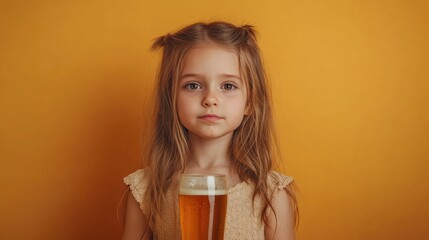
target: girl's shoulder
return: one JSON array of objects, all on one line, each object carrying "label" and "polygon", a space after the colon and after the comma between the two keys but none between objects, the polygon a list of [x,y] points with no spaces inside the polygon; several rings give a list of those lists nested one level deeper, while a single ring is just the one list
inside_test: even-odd
[{"label": "girl's shoulder", "polygon": [[140,205],[142,208],[143,202],[143,197],[148,185],[146,169],[138,169],[132,173],[127,176],[123,178],[124,183],[129,187],[133,195],[136,200]]},{"label": "girl's shoulder", "polygon": [[293,180],[293,178],[289,176],[284,175],[276,171],[272,170],[271,170],[268,175],[267,181],[269,188],[273,191],[277,191],[283,189],[290,184]]}]

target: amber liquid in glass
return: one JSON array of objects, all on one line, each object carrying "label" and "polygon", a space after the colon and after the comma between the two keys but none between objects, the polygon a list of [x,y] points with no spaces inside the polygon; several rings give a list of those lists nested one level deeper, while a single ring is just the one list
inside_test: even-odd
[{"label": "amber liquid in glass", "polygon": [[227,204],[227,196],[225,192],[221,194],[209,195],[189,195],[179,194],[180,215],[182,236],[183,240],[224,240],[224,233]]}]

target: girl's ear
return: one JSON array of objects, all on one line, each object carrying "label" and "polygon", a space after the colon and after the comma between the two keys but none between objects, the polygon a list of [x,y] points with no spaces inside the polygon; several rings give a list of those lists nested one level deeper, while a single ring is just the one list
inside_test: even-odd
[{"label": "girl's ear", "polygon": [[250,105],[251,104],[247,103],[245,108],[244,115],[246,116],[250,115],[251,111]]}]

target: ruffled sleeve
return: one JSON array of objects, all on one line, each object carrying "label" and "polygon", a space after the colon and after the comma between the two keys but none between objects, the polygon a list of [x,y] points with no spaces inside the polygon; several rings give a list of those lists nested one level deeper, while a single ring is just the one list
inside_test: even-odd
[{"label": "ruffled sleeve", "polygon": [[141,205],[139,206],[146,215],[148,213],[148,209],[147,204],[144,200],[143,197],[146,191],[147,187],[147,181],[145,171],[145,169],[140,169],[136,171],[123,178],[125,184],[129,186],[132,193],[137,202]]},{"label": "ruffled sleeve", "polygon": [[268,178],[268,184],[270,189],[275,192],[279,190],[283,189],[293,181],[293,178],[289,176],[286,176],[275,171],[271,171]]}]

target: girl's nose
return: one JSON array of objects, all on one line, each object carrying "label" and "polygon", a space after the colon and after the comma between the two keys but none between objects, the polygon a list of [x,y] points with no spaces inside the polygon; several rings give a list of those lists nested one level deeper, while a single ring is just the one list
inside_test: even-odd
[{"label": "girl's nose", "polygon": [[216,96],[212,93],[208,92],[210,93],[207,93],[203,100],[202,105],[206,107],[210,107],[217,106],[219,105],[219,101]]}]

